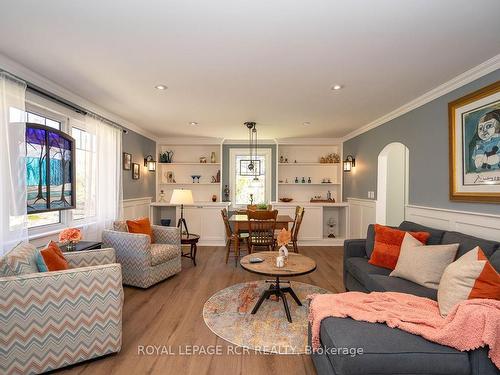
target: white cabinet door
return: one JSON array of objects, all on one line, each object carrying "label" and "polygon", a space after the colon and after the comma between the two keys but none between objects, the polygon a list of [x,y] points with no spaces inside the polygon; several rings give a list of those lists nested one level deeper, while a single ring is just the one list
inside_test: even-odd
[{"label": "white cabinet door", "polygon": [[322,207],[305,207],[304,215],[301,226],[299,232],[299,240],[321,240],[323,237],[323,212]]},{"label": "white cabinet door", "polygon": [[[202,208],[192,207],[184,207],[184,217],[186,221],[187,226],[190,233],[202,235]],[[178,214],[178,218],[180,218],[180,208]]]},{"label": "white cabinet door", "polygon": [[221,214],[221,210],[220,207],[207,207],[202,208],[202,214],[201,231],[202,235],[201,239],[204,241],[224,241],[225,237],[225,229]]},{"label": "white cabinet door", "polygon": [[[200,206],[184,207],[184,216],[190,233],[196,234],[200,235],[200,242],[218,242],[224,244],[225,238],[225,228],[220,211],[221,207]],[[180,218],[180,208],[177,212],[177,217]]]}]

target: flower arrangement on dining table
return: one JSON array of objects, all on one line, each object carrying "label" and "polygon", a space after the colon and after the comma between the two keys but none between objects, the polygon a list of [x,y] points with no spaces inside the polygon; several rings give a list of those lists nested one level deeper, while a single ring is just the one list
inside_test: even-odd
[{"label": "flower arrangement on dining table", "polygon": [[279,254],[277,258],[276,259],[276,265],[279,269],[285,266],[286,259],[288,258],[288,252],[287,245],[290,243],[291,239],[291,233],[290,231],[283,228],[279,233],[277,237],[277,242],[279,247],[280,246],[279,250]]},{"label": "flower arrangement on dining table", "polygon": [[81,241],[82,237],[81,232],[79,229],[75,228],[67,228],[62,231],[59,235],[59,242],[60,242],[66,245],[68,251],[74,250],[76,244]]}]

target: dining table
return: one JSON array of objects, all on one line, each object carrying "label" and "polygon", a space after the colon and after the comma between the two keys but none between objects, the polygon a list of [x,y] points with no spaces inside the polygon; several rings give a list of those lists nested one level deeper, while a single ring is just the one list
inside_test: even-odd
[{"label": "dining table", "polygon": [[[235,246],[236,254],[239,254],[239,236],[240,232],[247,232],[249,229],[249,217],[245,214],[241,214],[237,213],[232,215],[229,219],[229,222],[232,223],[234,233],[238,235],[235,238]],[[294,219],[288,215],[279,215],[278,213],[276,221],[276,229],[278,230],[285,229],[289,230],[289,223],[293,223]]]}]

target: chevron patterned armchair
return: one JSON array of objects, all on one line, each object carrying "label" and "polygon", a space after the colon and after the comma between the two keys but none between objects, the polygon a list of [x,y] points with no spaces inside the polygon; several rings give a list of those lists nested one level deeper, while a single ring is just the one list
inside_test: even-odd
[{"label": "chevron patterned armchair", "polygon": [[180,230],[175,227],[169,227],[152,225],[154,243],[152,243],[148,235],[141,234],[129,233],[126,223],[122,221],[118,221],[114,223],[113,230],[105,230],[102,235],[104,246],[115,248],[117,260],[122,266],[124,284],[142,288],[147,288],[181,271],[181,245]]},{"label": "chevron patterned armchair", "polygon": [[[65,253],[65,257],[72,268],[64,271],[46,272],[41,273],[29,271],[13,276],[0,276],[0,374],[36,374],[52,370],[100,356],[120,351],[122,339],[122,318],[123,292],[121,272],[121,266],[115,262],[115,254],[113,248],[71,253]],[[31,244],[23,244],[25,254],[36,250]],[[29,261],[19,267],[30,267]]]}]

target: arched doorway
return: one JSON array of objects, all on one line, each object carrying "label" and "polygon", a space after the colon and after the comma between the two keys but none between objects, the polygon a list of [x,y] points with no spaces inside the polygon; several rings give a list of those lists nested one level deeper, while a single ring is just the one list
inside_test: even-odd
[{"label": "arched doorway", "polygon": [[376,218],[376,222],[383,225],[398,226],[405,218],[405,209],[408,202],[409,158],[409,150],[404,144],[397,142],[386,145],[379,155],[378,160],[377,191]]}]

